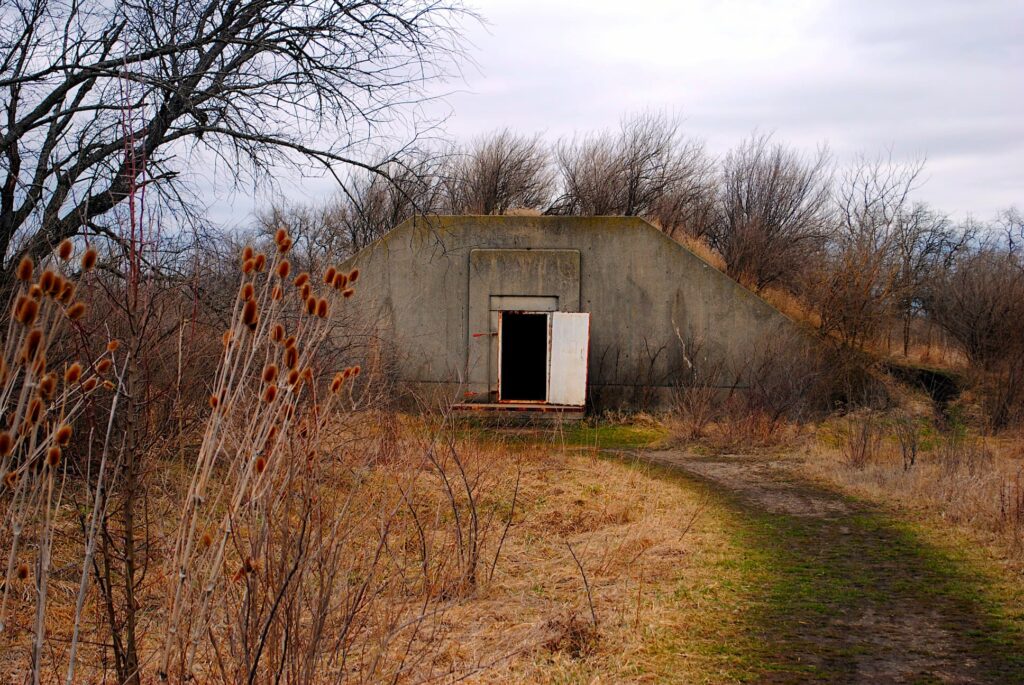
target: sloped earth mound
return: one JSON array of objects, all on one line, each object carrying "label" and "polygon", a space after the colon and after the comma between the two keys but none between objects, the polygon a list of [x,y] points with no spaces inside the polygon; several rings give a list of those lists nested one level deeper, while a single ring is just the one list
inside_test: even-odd
[{"label": "sloped earth mound", "polygon": [[986,594],[986,583],[949,550],[940,549],[920,539],[910,527],[869,504],[843,496],[795,476],[785,462],[735,455],[704,457],[673,450],[633,452],[629,454],[662,466],[705,489],[734,514],[756,598],[749,618],[752,669],[758,682],[929,683],[1024,683],[1023,617],[1010,615]]}]

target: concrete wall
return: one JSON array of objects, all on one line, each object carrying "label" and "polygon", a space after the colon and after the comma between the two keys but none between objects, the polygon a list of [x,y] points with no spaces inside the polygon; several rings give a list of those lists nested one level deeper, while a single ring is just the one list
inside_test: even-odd
[{"label": "concrete wall", "polygon": [[467,217],[423,217],[407,221],[344,265],[361,269],[354,305],[398,351],[397,380],[424,396],[486,402],[494,388],[495,343],[489,314],[494,302],[515,297],[557,297],[557,310],[591,313],[590,380],[592,406],[602,407],[664,404],[681,371],[702,358],[684,359],[684,346],[699,340],[701,356],[727,360],[730,371],[720,382],[734,383],[733,373],[755,358],[768,341],[796,327],[771,306],[641,219],[628,217]]}]

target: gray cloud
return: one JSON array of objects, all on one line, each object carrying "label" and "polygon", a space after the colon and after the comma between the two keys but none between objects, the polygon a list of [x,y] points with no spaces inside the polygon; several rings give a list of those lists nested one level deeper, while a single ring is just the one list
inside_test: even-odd
[{"label": "gray cloud", "polygon": [[[487,0],[478,9],[490,25],[469,32],[477,68],[467,68],[464,83],[450,84],[448,132],[460,139],[507,126],[527,132],[543,131],[551,138],[616,125],[621,115],[649,107],[679,113],[690,135],[706,140],[710,151],[721,154],[753,130],[773,131],[779,139],[810,149],[826,141],[841,161],[860,151],[875,153],[891,148],[897,157],[929,158],[919,197],[953,214],[986,217],[1011,204],[1024,205],[1024,3],[1016,0],[855,0],[824,2],[816,0],[662,0],[626,3],[603,0]],[[316,199],[332,191],[329,181],[281,178],[281,188],[290,195]]]}]

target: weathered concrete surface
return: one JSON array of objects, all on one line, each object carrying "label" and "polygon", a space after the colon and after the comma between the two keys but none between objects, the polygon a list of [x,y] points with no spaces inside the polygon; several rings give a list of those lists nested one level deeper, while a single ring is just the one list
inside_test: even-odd
[{"label": "weathered concrete surface", "polygon": [[378,334],[400,352],[396,367],[399,382],[425,395],[457,400],[488,401],[493,387],[495,358],[489,316],[495,302],[514,302],[516,297],[557,298],[557,310],[591,313],[589,381],[592,407],[663,404],[682,371],[712,355],[729,363],[721,382],[730,384],[743,377],[735,372],[756,357],[767,341],[795,331],[795,325],[768,304],[641,219],[630,217],[515,217],[465,216],[418,218],[407,221],[351,259],[345,266],[361,268],[357,302],[362,315],[376,323]]}]

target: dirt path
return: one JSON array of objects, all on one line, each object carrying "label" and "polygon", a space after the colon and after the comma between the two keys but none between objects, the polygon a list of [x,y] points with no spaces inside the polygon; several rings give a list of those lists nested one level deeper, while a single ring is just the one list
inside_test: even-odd
[{"label": "dirt path", "polygon": [[734,455],[699,457],[675,450],[633,452],[635,456],[667,467],[704,489],[736,517],[740,545],[745,550],[755,596],[750,618],[753,671],[757,682],[931,683],[1024,683],[1024,651],[1021,644],[1022,616],[1007,617],[998,605],[985,597],[985,582],[944,551],[921,541],[911,528],[881,510],[798,478],[786,462]]}]

